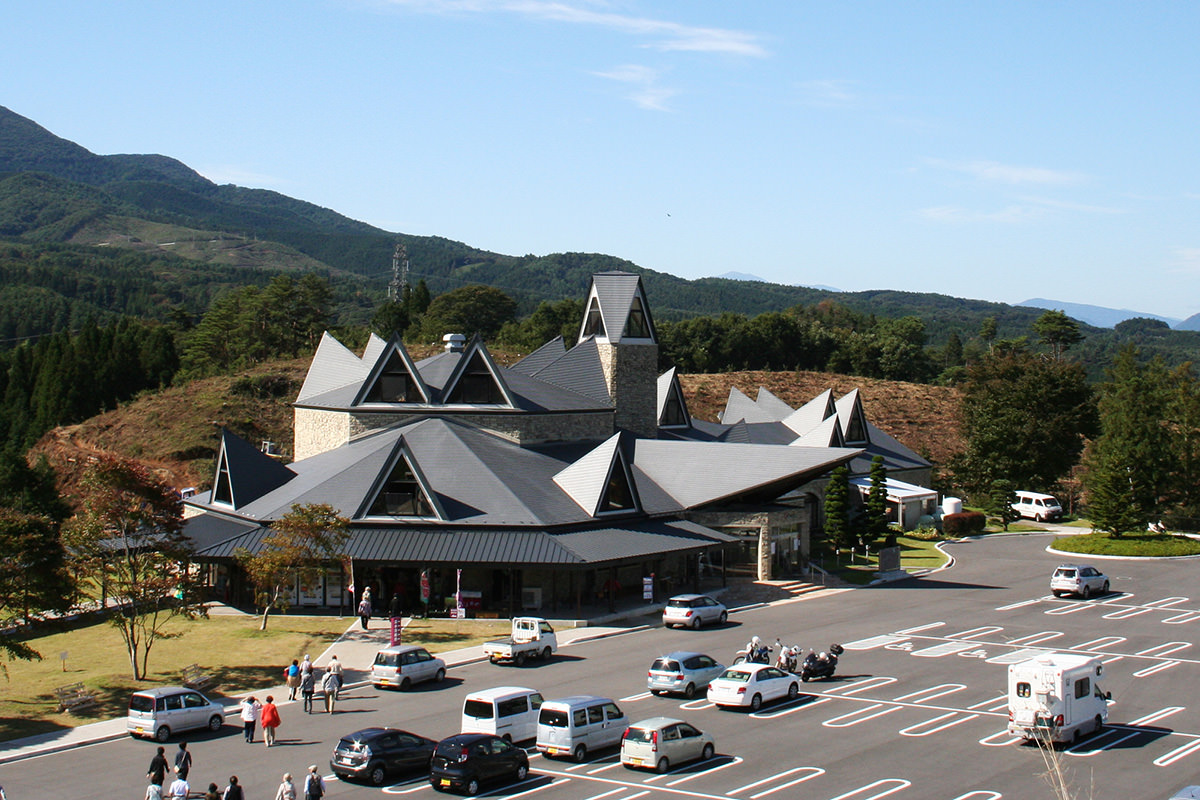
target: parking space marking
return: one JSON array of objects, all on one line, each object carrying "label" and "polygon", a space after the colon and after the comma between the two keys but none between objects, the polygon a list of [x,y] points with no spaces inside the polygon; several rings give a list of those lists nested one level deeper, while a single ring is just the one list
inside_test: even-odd
[{"label": "parking space marking", "polygon": [[[902,709],[904,706],[894,705],[889,706],[882,703],[873,704],[822,722],[822,726],[834,728],[848,727],[877,718]],[[883,709],[878,711],[874,709]]]},{"label": "parking space marking", "polygon": [[619,787],[600,794],[591,796],[584,800],[602,800],[600,799],[611,795],[620,793],[627,790],[623,787]]},{"label": "parking space marking", "polygon": [[979,744],[986,746],[997,747],[1008,746],[1021,743],[1024,741],[1023,737],[1012,735],[1005,729],[979,740]]},{"label": "parking space marking", "polygon": [[1147,726],[1174,714],[1185,710],[1185,707],[1175,706],[1171,707],[1167,707],[1138,719],[1125,724],[1129,726]]},{"label": "parking space marking", "polygon": [[[895,698],[895,702],[906,701],[914,703],[926,702],[968,688],[962,684],[952,683],[954,684],[942,684]],[[919,700],[914,698],[922,698]]]},{"label": "parking space marking", "polygon": [[790,704],[784,709],[765,712],[753,712],[750,717],[756,719],[772,719],[800,711],[807,710],[834,699],[831,697],[820,697],[813,700],[796,704],[794,703]]},{"label": "parking space marking", "polygon": [[1200,751],[1200,737],[1196,737],[1190,742],[1181,746],[1154,760],[1154,765],[1163,767],[1168,766],[1181,759],[1195,752]]},{"label": "parking space marking", "polygon": [[986,659],[987,663],[992,664],[1011,664],[1037,657],[1050,652],[1051,650],[1040,648],[1024,648],[1008,653]]},{"label": "parking space marking", "polygon": [[[510,800],[527,795],[570,782],[571,778],[566,778],[559,780],[552,780],[524,791],[513,794],[502,794],[506,800]],[[494,791],[486,794],[482,796],[489,796],[498,794],[500,792]]]},{"label": "parking space marking", "polygon": [[693,779],[697,777],[707,776],[717,771],[741,764],[743,761],[742,757],[734,756],[728,761],[715,767],[699,770],[671,781],[667,782],[666,786],[673,786]]},{"label": "parking space marking", "polygon": [[967,707],[971,710],[979,709],[991,711],[996,711],[1007,708],[1008,698],[1006,693]]},{"label": "parking space marking", "polygon": [[1137,652],[1133,655],[1144,656],[1164,657],[1192,646],[1190,642],[1174,641],[1169,642]]},{"label": "parking space marking", "polygon": [[652,692],[648,691],[647,691],[621,698],[617,702],[634,702],[646,699],[652,696]]},{"label": "parking space marking", "polygon": [[1145,606],[1153,608],[1168,608],[1187,601],[1191,598],[1180,596],[1174,596],[1146,603]]},{"label": "parking space marking", "polygon": [[973,642],[950,641],[946,642],[919,650],[912,651],[911,655],[919,657],[928,657],[933,658],[946,656],[961,652],[975,647],[977,643]]},{"label": "parking space marking", "polygon": [[1162,620],[1163,624],[1181,624],[1194,621],[1200,618],[1200,612],[1192,611],[1188,611]]},{"label": "parking space marking", "polygon": [[1078,612],[1089,608],[1093,604],[1080,602],[1069,602],[1043,612],[1047,615],[1064,615]]},{"label": "parking space marking", "polygon": [[947,634],[945,638],[950,639],[959,639],[976,638],[1005,630],[1000,626],[982,626],[980,627],[953,634]]},{"label": "parking space marking", "polygon": [[1134,596],[1132,593],[1118,592],[1113,592],[1106,598],[1092,602],[1093,605],[1103,605],[1113,603],[1119,600],[1126,600]]},{"label": "parking space marking", "polygon": [[881,676],[876,676],[857,681],[842,687],[836,687],[827,691],[825,694],[837,694],[843,696],[853,695],[863,691],[897,682],[895,677]]},{"label": "parking space marking", "polygon": [[[976,719],[980,716],[976,714],[963,716],[956,712],[948,712],[900,730],[900,735],[914,737],[922,737],[934,734],[959,724]],[[952,720],[932,728],[926,727],[943,720]]]},{"label": "parking space marking", "polygon": [[1172,668],[1182,662],[1172,660],[1168,660],[1132,673],[1132,677],[1147,677],[1154,674]]},{"label": "parking space marking", "polygon": [[842,645],[843,649],[848,650],[867,650],[906,640],[906,636],[894,634],[884,634],[867,638],[848,643]]},{"label": "parking space marking", "polygon": [[[804,777],[772,790],[772,792],[810,779],[826,773],[825,769],[816,767],[797,767],[728,791],[726,795],[733,796],[740,793],[799,772],[807,773]],[[765,795],[761,793],[750,796],[754,799]]]},{"label": "parking space marking", "polygon": [[847,800],[857,797],[863,792],[871,790],[878,786],[882,786],[894,784],[893,788],[870,795],[861,797],[860,800],[876,800],[907,788],[911,786],[911,782],[903,779],[881,779],[868,785],[830,799],[833,800]]},{"label": "parking space marking", "polygon": [[1044,631],[1037,633],[1012,639],[1007,642],[1011,645],[1029,646],[1061,637],[1066,634],[1059,631]]},{"label": "parking space marking", "polygon": [[705,699],[696,699],[680,704],[680,709],[692,711],[693,710],[703,710],[708,708],[715,707],[714,703],[709,702]]},{"label": "parking space marking", "polygon": [[1118,620],[1122,620],[1148,613],[1155,608],[1147,606],[1140,607],[1136,606],[1129,606],[1113,612],[1103,615],[1103,619]]},{"label": "parking space marking", "polygon": [[976,790],[960,796],[952,800],[999,800],[1004,796],[1000,793],[994,791]]},{"label": "parking space marking", "polygon": [[1083,643],[1074,646],[1068,649],[1075,650],[1097,650],[1106,649],[1112,646],[1120,643],[1126,641],[1126,637],[1114,636],[1102,637]]},{"label": "parking space marking", "polygon": [[610,763],[606,763],[601,766],[586,771],[586,774],[590,775],[597,774],[601,772],[613,769],[621,765],[621,763],[618,759]]},{"label": "parking space marking", "polygon": [[913,627],[897,631],[898,634],[912,634],[940,627],[945,625],[945,623],[940,621],[924,625]]},{"label": "parking space marking", "polygon": [[1007,605],[995,608],[996,611],[1004,611],[1011,610],[1029,605],[1032,605],[1041,602],[1047,598],[1043,597],[1029,600],[1021,601]]},{"label": "parking space marking", "polygon": [[[1123,735],[1109,741],[1104,740],[1111,738],[1111,734],[1120,734],[1120,729],[1109,728],[1103,731],[1099,736],[1064,750],[1066,754],[1076,757],[1090,757],[1112,748],[1119,744],[1144,734],[1144,731],[1138,730]],[[1098,747],[1092,747],[1097,742],[1106,742]]]}]

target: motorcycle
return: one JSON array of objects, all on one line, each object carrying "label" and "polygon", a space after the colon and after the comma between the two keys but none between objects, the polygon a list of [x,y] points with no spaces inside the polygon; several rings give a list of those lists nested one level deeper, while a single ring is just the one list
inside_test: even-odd
[{"label": "motorcycle", "polygon": [[806,682],[816,679],[824,679],[833,677],[838,663],[838,658],[844,651],[841,645],[835,643],[830,646],[829,651],[818,654],[810,651],[803,661],[800,673],[801,681]]},{"label": "motorcycle", "polygon": [[744,663],[752,663],[771,664],[770,655],[772,651],[771,647],[764,644],[755,649],[747,648],[736,651],[735,655],[732,662],[734,665]]},{"label": "motorcycle", "polygon": [[775,645],[778,651],[775,667],[790,673],[796,673],[800,665],[800,655],[803,649],[798,645],[787,646],[783,644],[777,639]]}]

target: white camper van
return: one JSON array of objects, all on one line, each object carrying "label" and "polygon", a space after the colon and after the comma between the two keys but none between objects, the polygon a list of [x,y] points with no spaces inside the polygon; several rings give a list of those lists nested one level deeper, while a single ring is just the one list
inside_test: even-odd
[{"label": "white camper van", "polygon": [[1098,685],[1103,666],[1099,658],[1073,654],[1048,653],[1037,657],[1010,665],[1008,669],[1008,733],[1030,739],[1057,742],[1077,741],[1086,733],[1098,733],[1108,719],[1108,704],[1111,694],[1103,692]]}]

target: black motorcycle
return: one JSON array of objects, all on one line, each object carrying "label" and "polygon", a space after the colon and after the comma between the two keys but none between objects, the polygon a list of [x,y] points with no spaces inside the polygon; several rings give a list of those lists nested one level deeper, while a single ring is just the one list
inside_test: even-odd
[{"label": "black motorcycle", "polygon": [[800,677],[803,682],[818,679],[825,679],[833,677],[838,663],[838,658],[844,651],[841,645],[835,643],[831,645],[828,651],[819,654],[811,652],[806,656],[801,666]]}]

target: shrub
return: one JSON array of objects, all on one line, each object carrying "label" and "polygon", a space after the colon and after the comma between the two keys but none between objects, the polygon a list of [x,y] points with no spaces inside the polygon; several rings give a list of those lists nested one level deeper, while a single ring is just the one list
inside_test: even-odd
[{"label": "shrub", "polygon": [[947,536],[959,536],[982,532],[986,526],[986,517],[983,513],[972,511],[944,515],[942,519],[943,533]]},{"label": "shrub", "polygon": [[909,538],[921,541],[937,541],[943,539],[942,535],[936,528],[923,526],[908,532],[904,535]]}]

